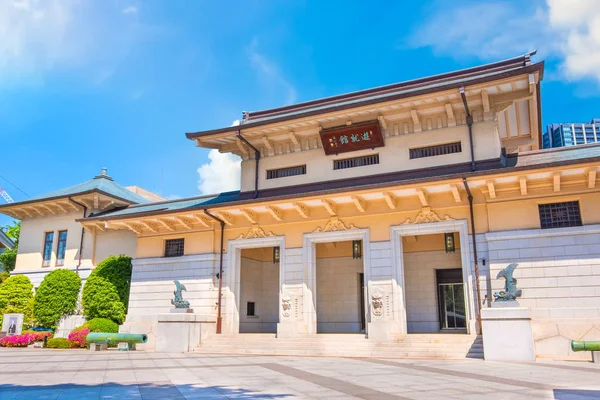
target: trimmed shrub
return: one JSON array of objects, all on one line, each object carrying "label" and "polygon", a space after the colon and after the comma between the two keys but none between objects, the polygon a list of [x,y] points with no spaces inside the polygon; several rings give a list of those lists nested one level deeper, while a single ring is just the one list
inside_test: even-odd
[{"label": "trimmed shrub", "polygon": [[32,314],[31,312],[33,303],[33,285],[30,281],[29,278],[23,275],[15,275],[10,277],[0,285],[0,327],[3,320],[3,315],[9,313],[25,313],[23,326],[25,327],[31,324]]},{"label": "trimmed shrub", "polygon": [[115,289],[114,285],[102,277],[91,275],[86,281],[83,294],[83,303],[84,315],[88,318],[92,319],[97,318],[107,318],[118,324],[122,324],[125,319],[126,310]]},{"label": "trimmed shrub", "polygon": [[59,269],[51,272],[44,278],[36,292],[34,300],[33,315],[37,323],[46,327],[55,328],[63,316],[71,314],[76,310],[79,291],[81,286],[81,280],[77,273],[73,271],[64,269]]},{"label": "trimmed shrub", "polygon": [[84,324],[89,330],[91,332],[115,333],[118,333],[118,324],[111,320],[106,318],[95,318],[88,321]]},{"label": "trimmed shrub", "polygon": [[91,331],[84,325],[76,328],[70,332],[68,336],[68,340],[71,344],[71,347],[80,347],[78,348],[86,347],[86,337]]},{"label": "trimmed shrub", "polygon": [[104,260],[92,271],[91,276],[97,276],[102,278],[113,284],[121,302],[122,302],[125,307],[125,312],[127,312],[131,280],[132,268],[132,258],[124,255],[118,256],[111,256]]},{"label": "trimmed shrub", "polygon": [[61,349],[67,348],[71,348],[71,343],[67,340],[69,339],[61,338],[50,338],[52,339],[48,339],[46,346],[48,348],[63,348]]}]

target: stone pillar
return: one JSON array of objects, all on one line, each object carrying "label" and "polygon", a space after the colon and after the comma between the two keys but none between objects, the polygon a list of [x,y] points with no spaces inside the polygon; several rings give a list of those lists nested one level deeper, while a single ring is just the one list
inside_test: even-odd
[{"label": "stone pillar", "polygon": [[481,312],[484,353],[485,360],[492,361],[504,361],[527,362],[535,361],[535,350],[531,322],[531,309],[524,307],[493,307],[491,308],[482,308]]}]

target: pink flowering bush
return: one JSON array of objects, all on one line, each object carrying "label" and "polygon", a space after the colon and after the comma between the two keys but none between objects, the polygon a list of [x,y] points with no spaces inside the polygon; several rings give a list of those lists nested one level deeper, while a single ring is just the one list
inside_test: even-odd
[{"label": "pink flowering bush", "polygon": [[71,343],[72,347],[86,347],[86,337],[91,331],[85,326],[80,326],[69,333],[68,337],[68,341]]},{"label": "pink flowering bush", "polygon": [[20,335],[6,336],[0,340],[0,347],[26,347],[34,342],[43,341],[45,337],[50,337],[52,333],[50,332],[44,332],[26,331]]}]

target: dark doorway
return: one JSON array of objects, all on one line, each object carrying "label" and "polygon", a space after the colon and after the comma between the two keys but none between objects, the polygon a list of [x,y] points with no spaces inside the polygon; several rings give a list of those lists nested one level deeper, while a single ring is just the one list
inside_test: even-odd
[{"label": "dark doorway", "polygon": [[365,307],[365,290],[364,277],[364,273],[359,273],[359,284],[360,292],[359,296],[360,306],[360,313],[361,331],[364,332],[366,331]]},{"label": "dark doorway", "polygon": [[438,269],[436,273],[440,330],[462,330],[466,329],[466,323],[465,302],[463,278],[461,269]]}]

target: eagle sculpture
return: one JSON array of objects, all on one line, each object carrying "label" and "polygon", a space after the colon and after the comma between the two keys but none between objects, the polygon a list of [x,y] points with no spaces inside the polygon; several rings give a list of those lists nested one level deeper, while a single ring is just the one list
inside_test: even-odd
[{"label": "eagle sculpture", "polygon": [[174,280],[174,283],[176,287],[176,290],[172,293],[174,293],[174,299],[171,299],[171,304],[175,306],[175,308],[189,308],[190,304],[189,302],[183,299],[182,295],[182,291],[187,290],[185,286],[186,285],[181,284],[178,280]]},{"label": "eagle sculpture", "polygon": [[522,295],[522,291],[516,287],[517,279],[513,277],[514,271],[518,265],[518,263],[511,263],[505,268],[500,271],[497,276],[497,279],[504,278],[505,282],[504,290],[495,292],[494,295],[495,301],[509,301],[514,300]]}]

